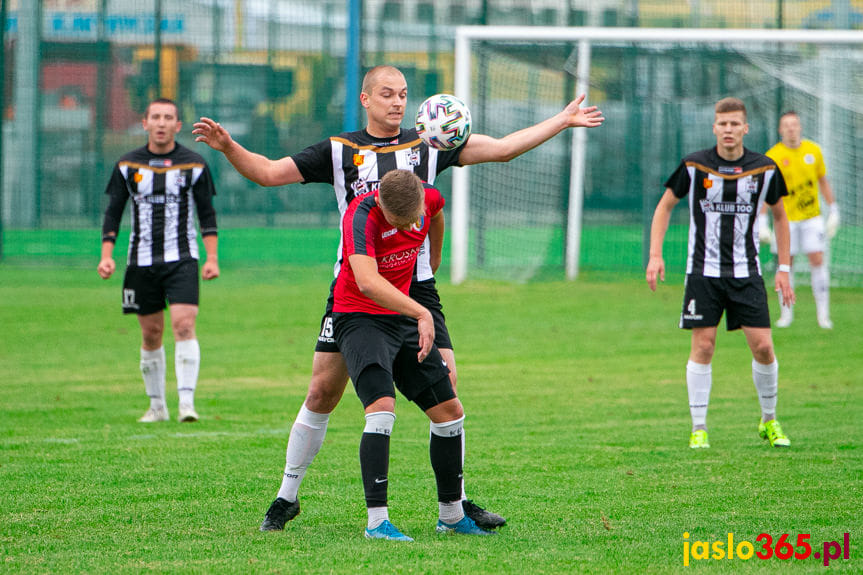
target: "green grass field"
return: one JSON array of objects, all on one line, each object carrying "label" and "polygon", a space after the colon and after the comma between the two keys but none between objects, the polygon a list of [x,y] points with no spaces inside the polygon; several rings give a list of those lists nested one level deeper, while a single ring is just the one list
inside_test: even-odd
[{"label": "green grass field", "polygon": [[[302,513],[282,532],[261,534],[257,528],[279,485],[289,429],[307,388],[313,344],[331,267],[222,267],[222,278],[204,285],[198,329],[203,361],[197,396],[200,423],[136,424],[148,404],[138,370],[139,329],[134,318],[120,315],[121,272],[109,281],[99,280],[94,269],[0,264],[0,569],[4,573],[596,573],[861,573],[863,454],[859,438],[863,398],[863,290],[845,288],[832,291],[834,331],[818,330],[810,291],[802,285],[794,327],[774,333],[780,365],[779,416],[793,443],[790,450],[773,450],[757,437],[758,405],[751,378],[750,357],[741,332],[719,334],[709,419],[712,449],[696,452],[687,449],[689,422],[684,375],[689,336],[677,327],[683,277],[673,276],[653,294],[641,279],[588,274],[577,282],[441,284],[441,291],[458,357],[459,391],[466,408],[468,494],[476,501],[508,517],[509,523],[496,538],[441,537],[434,533],[437,505],[427,449],[428,424],[416,407],[400,400],[392,444],[390,516],[414,544],[364,540],[365,513],[357,454],[363,411],[351,388],[331,418],[327,439],[301,490]],[[822,560],[694,559],[684,568],[684,543],[726,541],[729,533],[760,548],[757,535],[810,534],[813,551],[850,533],[850,560],[836,559],[825,569]],[[169,406],[176,417],[171,337],[167,337]]]}]

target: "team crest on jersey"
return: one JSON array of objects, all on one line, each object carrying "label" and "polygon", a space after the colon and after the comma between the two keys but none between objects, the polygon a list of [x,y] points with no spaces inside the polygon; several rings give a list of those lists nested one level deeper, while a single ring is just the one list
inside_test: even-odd
[{"label": "team crest on jersey", "polygon": [[136,172],[133,176],[133,180],[135,183],[139,183],[143,180],[143,176],[140,172]]},{"label": "team crest on jersey", "polygon": [[370,190],[367,181],[361,178],[360,178],[355,181],[351,183],[351,188],[355,196],[363,195],[369,193]]},{"label": "team crest on jersey", "polygon": [[171,158],[153,158],[149,160],[149,166],[154,167],[169,167],[173,166]]},{"label": "team crest on jersey", "polygon": [[713,185],[713,181],[709,178],[704,178],[703,181],[703,187],[706,189],[711,189]]},{"label": "team crest on jersey", "polygon": [[804,157],[804,161],[807,165],[811,165],[815,163],[815,158],[813,154],[809,153],[806,153]]},{"label": "team crest on jersey", "polygon": [[414,166],[419,166],[421,163],[421,157],[419,148],[415,147],[410,150],[408,157],[408,161],[409,165]]},{"label": "team crest on jersey", "polygon": [[754,180],[750,179],[751,180],[747,182],[745,191],[751,195],[756,195],[758,192],[758,182]]},{"label": "team crest on jersey", "polygon": [[411,225],[411,230],[419,232],[420,231],[424,228],[424,220],[425,216],[421,215],[419,219]]},{"label": "team crest on jersey", "polygon": [[740,166],[720,166],[717,171],[721,174],[727,174],[734,175],[743,173],[743,168]]},{"label": "team crest on jersey", "polygon": [[363,165],[364,161],[364,156],[361,154],[353,154],[353,165],[358,166],[359,166]]}]

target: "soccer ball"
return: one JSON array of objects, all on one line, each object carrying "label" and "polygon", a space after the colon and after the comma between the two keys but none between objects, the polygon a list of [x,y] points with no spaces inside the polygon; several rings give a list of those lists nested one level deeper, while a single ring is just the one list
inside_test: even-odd
[{"label": "soccer ball", "polygon": [[426,99],[419,107],[416,117],[416,129],[420,139],[428,145],[439,150],[453,150],[466,142],[471,132],[471,116],[468,108],[463,101],[453,95],[445,94],[437,94]]}]

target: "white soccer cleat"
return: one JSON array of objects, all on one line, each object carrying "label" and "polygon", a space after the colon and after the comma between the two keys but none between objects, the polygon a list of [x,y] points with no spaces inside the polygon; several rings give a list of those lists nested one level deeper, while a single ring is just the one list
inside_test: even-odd
[{"label": "white soccer cleat", "polygon": [[823,329],[827,329],[828,330],[833,329],[833,325],[832,321],[828,318],[824,317],[826,318],[819,317],[818,322],[819,326]]},{"label": "white soccer cleat", "polygon": [[151,408],[137,421],[143,423],[150,423],[169,420],[169,415],[166,407],[158,408]]},{"label": "white soccer cleat", "polygon": [[199,416],[192,405],[180,404],[179,407],[179,413],[178,422],[196,422],[199,420]]},{"label": "white soccer cleat", "polygon": [[782,314],[775,324],[776,328],[785,328],[789,327],[792,323],[793,319],[793,315],[789,314]]}]

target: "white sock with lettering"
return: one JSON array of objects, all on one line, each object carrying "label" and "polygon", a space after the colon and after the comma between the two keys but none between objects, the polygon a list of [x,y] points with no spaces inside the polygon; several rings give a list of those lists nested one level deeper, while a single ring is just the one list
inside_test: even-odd
[{"label": "white sock with lettering", "polygon": [[811,285],[816,306],[817,313],[817,317],[819,321],[829,320],[830,316],[829,305],[829,275],[826,263],[819,266],[813,266],[810,271],[811,277]]},{"label": "white sock with lettering", "polygon": [[194,406],[194,395],[199,374],[200,364],[200,347],[197,339],[191,339],[175,342],[175,372],[177,379],[177,386],[180,405]]},{"label": "white sock with lettering", "polygon": [[143,378],[147,394],[150,399],[150,407],[153,409],[165,409],[165,389],[166,385],[165,380],[166,364],[165,351],[164,346],[156,350],[147,350],[141,349],[140,356],[140,368]]},{"label": "white sock with lettering", "polygon": [[778,363],[775,359],[772,364],[762,364],[753,359],[752,362],[752,376],[757,391],[762,413],[762,420],[767,421],[775,418],[778,390]]},{"label": "white sock with lettering", "polygon": [[315,457],[322,445],[325,437],[329,418],[329,414],[322,414],[311,411],[303,404],[296,418],[291,430],[286,451],[286,463],[282,481],[277,497],[293,502],[297,500],[298,490],[308,467]]},{"label": "white sock with lettering", "polygon": [[712,381],[712,369],[711,364],[700,364],[690,360],[687,364],[686,377],[690,411],[691,415],[693,431],[700,429],[706,429],[706,418]]}]

